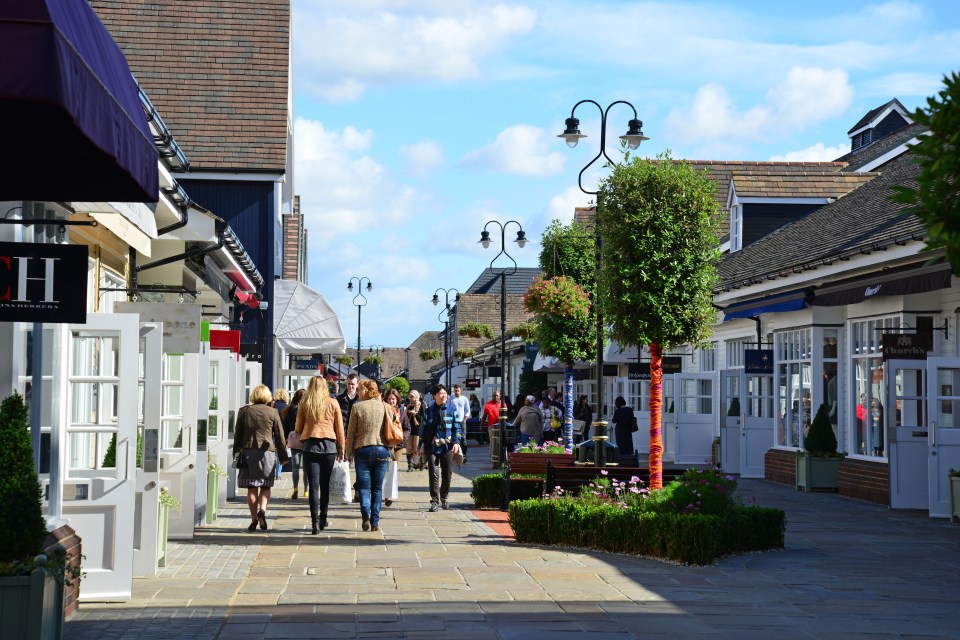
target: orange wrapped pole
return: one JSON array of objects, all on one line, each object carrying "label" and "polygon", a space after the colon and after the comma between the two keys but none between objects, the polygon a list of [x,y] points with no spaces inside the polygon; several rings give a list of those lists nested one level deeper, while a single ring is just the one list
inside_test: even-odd
[{"label": "orange wrapped pole", "polygon": [[649,448],[649,489],[662,489],[662,457],[663,453],[662,414],[663,391],[662,380],[662,349],[658,343],[654,342],[649,345],[651,356],[650,370],[651,377],[649,407],[650,413]]}]

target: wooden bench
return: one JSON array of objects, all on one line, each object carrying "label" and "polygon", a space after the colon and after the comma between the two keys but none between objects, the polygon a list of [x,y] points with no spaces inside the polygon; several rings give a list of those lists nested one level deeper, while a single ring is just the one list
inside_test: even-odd
[{"label": "wooden bench", "polygon": [[[566,493],[578,493],[581,487],[586,486],[600,477],[604,477],[622,482],[628,482],[634,477],[638,477],[642,483],[642,487],[649,487],[649,470],[645,468],[617,466],[598,467],[593,465],[557,466],[548,463],[544,485],[546,493],[552,493],[558,486]],[[681,468],[664,468],[662,474],[664,486],[684,473],[687,469]],[[606,475],[602,474],[601,470],[606,471]]]},{"label": "wooden bench", "polygon": [[[512,454],[508,452],[505,464],[504,479],[504,489],[505,505],[510,503],[510,482],[536,483],[540,484],[542,489],[544,480],[551,465],[557,468],[572,468],[574,464],[573,456],[557,459],[550,454]],[[513,477],[514,474],[541,477]]]}]

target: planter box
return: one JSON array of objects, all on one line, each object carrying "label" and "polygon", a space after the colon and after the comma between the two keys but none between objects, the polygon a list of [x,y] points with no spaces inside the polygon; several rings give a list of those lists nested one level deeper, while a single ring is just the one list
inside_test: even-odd
[{"label": "planter box", "polygon": [[948,478],[949,482],[950,514],[950,522],[960,522],[960,477],[952,476]]},{"label": "planter box", "polygon": [[29,576],[3,577],[0,580],[0,640],[57,640],[61,638],[63,619],[63,587],[48,573],[42,569],[37,569]]},{"label": "planter box", "polygon": [[161,503],[159,507],[158,532],[157,537],[157,563],[158,567],[165,567],[167,550],[169,522],[169,508]]},{"label": "planter box", "polygon": [[842,457],[823,457],[804,455],[797,458],[796,477],[796,487],[798,491],[810,492],[815,491],[824,491],[837,492],[839,484],[839,470]]},{"label": "planter box", "polygon": [[215,523],[218,517],[219,475],[212,470],[208,470],[207,479],[207,494],[206,492],[207,501],[205,519],[205,524],[211,524]]}]

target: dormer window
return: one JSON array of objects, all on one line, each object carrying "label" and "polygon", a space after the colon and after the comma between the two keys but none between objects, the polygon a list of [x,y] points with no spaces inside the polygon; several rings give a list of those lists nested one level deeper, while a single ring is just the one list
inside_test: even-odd
[{"label": "dormer window", "polygon": [[914,122],[899,100],[894,99],[889,102],[869,112],[847,133],[851,140],[851,151],[856,151],[884,138],[895,131]]},{"label": "dormer window", "polygon": [[871,143],[872,139],[872,129],[868,129],[853,136],[853,141],[852,150],[856,150]]}]

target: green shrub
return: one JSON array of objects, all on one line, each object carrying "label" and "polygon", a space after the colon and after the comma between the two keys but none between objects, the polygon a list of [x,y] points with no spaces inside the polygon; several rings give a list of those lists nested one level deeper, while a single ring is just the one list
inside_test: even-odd
[{"label": "green shrub", "polygon": [[[479,475],[473,478],[471,495],[477,508],[500,508],[503,503],[503,474],[499,473]],[[511,501],[541,497],[543,492],[543,482],[526,482],[518,480],[525,478],[536,478],[542,480],[544,476],[513,474],[511,480],[510,489]]]},{"label": "green shrub", "polygon": [[401,376],[397,376],[392,378],[385,383],[385,388],[389,389],[392,388],[397,390],[400,394],[401,398],[405,398],[409,392],[410,388],[409,380]]},{"label": "green shrub", "polygon": [[837,447],[838,443],[828,416],[828,411],[825,404],[821,404],[818,410],[813,422],[804,437],[804,449],[810,454],[816,456],[838,456]]},{"label": "green shrub", "polygon": [[735,506],[734,492],[736,488],[736,482],[733,477],[713,469],[704,470],[692,468],[659,491],[651,492],[645,502],[645,509],[660,513],[720,515]]},{"label": "green shrub", "polygon": [[4,517],[0,518],[0,563],[32,562],[33,557],[41,553],[47,533],[45,520],[42,514],[41,489],[33,461],[33,450],[28,426],[27,409],[20,395],[15,392],[0,404],[0,470],[0,503],[4,510]]}]

